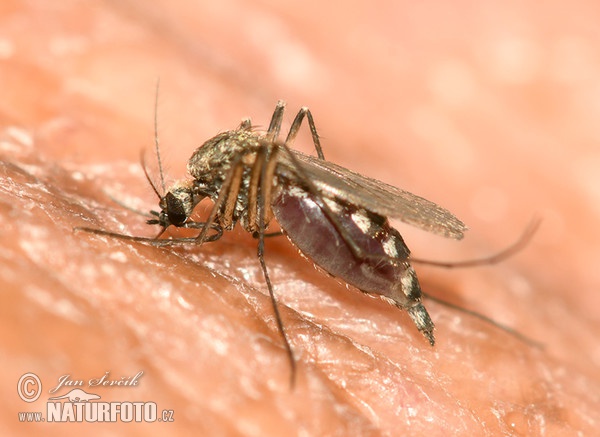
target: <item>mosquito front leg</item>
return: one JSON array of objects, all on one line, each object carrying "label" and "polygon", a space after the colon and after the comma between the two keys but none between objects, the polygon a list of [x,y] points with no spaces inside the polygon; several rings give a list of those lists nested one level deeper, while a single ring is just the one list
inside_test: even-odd
[{"label": "mosquito front leg", "polygon": [[[195,242],[200,245],[205,241],[209,228],[215,221],[218,213],[223,205],[229,202],[235,202],[237,197],[230,198],[230,194],[232,187],[232,183],[237,180],[239,185],[239,178],[237,175],[241,174],[242,158],[246,155],[239,155],[233,162],[226,177],[211,211],[205,225],[199,235],[195,238]],[[236,189],[236,194],[239,189],[238,186]]]},{"label": "mosquito front leg", "polygon": [[[76,227],[72,230],[85,232],[97,235],[107,236],[123,240],[145,243],[158,247],[184,245],[197,242],[197,237],[165,239],[131,236],[93,228],[85,227]],[[215,233],[210,235],[206,235],[203,241],[206,242],[212,242],[222,238],[223,230],[218,224],[214,223],[209,224],[204,222],[191,222],[183,225],[184,228],[201,229],[213,230]]]}]

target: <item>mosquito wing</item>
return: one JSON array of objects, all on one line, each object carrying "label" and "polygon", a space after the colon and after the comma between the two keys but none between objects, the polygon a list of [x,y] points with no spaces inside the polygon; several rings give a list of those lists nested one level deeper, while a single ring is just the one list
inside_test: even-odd
[{"label": "mosquito wing", "polygon": [[[325,197],[336,198],[386,217],[392,217],[422,229],[448,238],[461,239],[467,229],[464,223],[447,210],[428,200],[377,180],[363,176],[331,162],[323,160],[292,150],[295,157],[301,166],[305,174]],[[285,177],[291,171],[297,179],[298,173],[294,164],[286,153],[281,153],[279,173]]]}]

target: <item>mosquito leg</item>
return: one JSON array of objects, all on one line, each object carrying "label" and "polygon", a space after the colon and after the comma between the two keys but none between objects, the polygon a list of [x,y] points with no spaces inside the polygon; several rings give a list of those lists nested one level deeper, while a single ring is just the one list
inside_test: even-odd
[{"label": "mosquito leg", "polygon": [[264,248],[266,221],[266,212],[271,202],[270,195],[273,178],[272,173],[276,160],[276,148],[274,148],[273,153],[270,157],[267,154],[266,163],[272,162],[274,164],[264,166],[260,176],[260,203],[258,206],[259,213],[258,222],[259,227],[258,234],[258,243],[257,254],[269,293],[278,329],[282,337],[291,367],[290,384],[292,390],[295,384],[296,372],[296,364],[293,352],[288,338],[286,334],[282,318],[277,303],[273,287],[264,258]]},{"label": "mosquito leg", "polygon": [[495,321],[489,317],[472,310],[467,309],[442,299],[438,298],[427,293],[423,293],[424,297],[445,306],[479,319],[515,337],[519,340],[530,346],[540,349],[544,349],[544,345],[542,343],[538,342],[510,327]]},{"label": "mosquito leg", "polygon": [[531,239],[541,224],[541,220],[538,218],[534,218],[525,229],[520,237],[513,243],[502,250],[493,254],[490,256],[468,260],[448,262],[425,260],[411,257],[411,262],[426,265],[445,268],[461,268],[495,264],[500,262],[510,257],[524,248]]},{"label": "mosquito leg", "polygon": [[233,162],[226,178],[219,192],[217,199],[214,204],[209,216],[203,228],[198,237],[196,237],[195,242],[200,245],[205,241],[209,229],[215,221],[217,215],[223,204],[229,201],[235,202],[237,199],[229,199],[233,180],[236,179],[235,175],[240,172],[240,169],[242,165],[242,158],[246,155],[240,154]]},{"label": "mosquito leg", "polygon": [[[263,231],[263,237],[266,238],[272,238],[286,235],[281,231],[277,231],[279,232],[265,233]],[[252,234],[252,235],[254,239],[259,239],[260,235],[259,231]]]},{"label": "mosquito leg", "polygon": [[296,372],[296,364],[292,349],[286,334],[280,312],[278,307],[273,288],[264,258],[264,233],[259,231],[259,240],[257,253],[258,257],[268,290],[272,305],[278,329],[282,337],[288,358],[290,362],[291,370],[290,384],[293,389],[295,384]]},{"label": "mosquito leg", "polygon": [[[147,243],[154,246],[161,247],[165,246],[186,245],[192,243],[197,243],[197,237],[166,239],[161,239],[146,237],[141,237],[126,235],[94,228],[84,227],[76,227],[72,229],[76,232],[85,232],[93,234],[107,236],[123,240]],[[210,235],[205,236],[204,242],[212,242],[221,238],[223,233],[223,229],[215,223],[209,224],[201,222],[192,222],[190,223],[186,223],[183,227],[194,229],[209,229],[215,231],[215,233]]]},{"label": "mosquito leg", "polygon": [[287,137],[285,142],[286,146],[290,147],[297,135],[303,120],[306,115],[311,133],[316,152],[319,159],[325,160],[319,138],[314,121],[312,115],[310,111],[307,107],[302,107],[296,116],[291,126]]},{"label": "mosquito leg", "polygon": [[276,141],[279,136],[280,131],[284,112],[285,108],[285,103],[283,100],[279,100],[273,113],[269,126],[267,133],[266,138],[268,142],[272,142]]},{"label": "mosquito leg", "polygon": [[[258,232],[259,228],[258,219],[258,208],[259,189],[261,181],[261,176],[264,171],[265,162],[267,158],[269,143],[265,142],[256,153],[255,159],[250,172],[247,193],[247,221],[249,225],[249,230],[254,233]],[[268,222],[266,218],[264,222]]]}]

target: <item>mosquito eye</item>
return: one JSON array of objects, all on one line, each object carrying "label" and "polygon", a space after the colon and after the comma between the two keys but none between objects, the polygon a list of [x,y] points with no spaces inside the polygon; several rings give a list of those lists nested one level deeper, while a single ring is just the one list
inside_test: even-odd
[{"label": "mosquito eye", "polygon": [[186,211],[182,201],[170,192],[165,195],[166,208],[166,212],[168,216],[169,222],[173,225],[178,227],[183,225],[187,219]]}]

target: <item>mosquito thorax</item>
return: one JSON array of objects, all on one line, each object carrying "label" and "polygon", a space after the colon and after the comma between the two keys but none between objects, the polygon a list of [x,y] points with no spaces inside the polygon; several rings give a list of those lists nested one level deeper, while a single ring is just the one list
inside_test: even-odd
[{"label": "mosquito thorax", "polygon": [[221,133],[210,139],[201,146],[195,150],[188,162],[187,168],[190,175],[195,179],[200,180],[204,180],[210,177],[224,177],[234,161],[243,155],[247,155],[257,150],[261,147],[261,138],[260,134],[253,132],[248,125],[242,124],[238,129]]},{"label": "mosquito thorax", "polygon": [[[265,145],[269,144],[265,132],[253,131],[249,120],[244,120],[237,129],[221,133],[210,139],[196,149],[188,162],[188,172],[193,177],[194,190],[195,194],[208,197],[216,202],[227,179],[234,182],[226,202],[220,208],[215,217],[215,221],[224,229],[231,230],[238,221],[244,229],[251,233],[258,231],[258,217],[256,213],[256,193],[252,194],[249,190],[253,170],[263,171],[264,166],[263,162],[256,168],[258,154],[265,151]],[[230,174],[233,167],[239,170],[234,174]],[[249,207],[253,201],[255,206],[252,212]],[[271,183],[276,184],[275,178]],[[255,176],[261,175],[255,172]],[[265,225],[269,223],[267,218]]]}]

